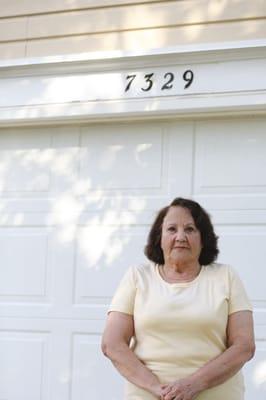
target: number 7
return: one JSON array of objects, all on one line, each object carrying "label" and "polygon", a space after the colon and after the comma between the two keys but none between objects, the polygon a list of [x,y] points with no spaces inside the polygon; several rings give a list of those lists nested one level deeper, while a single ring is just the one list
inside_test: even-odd
[{"label": "number 7", "polygon": [[125,92],[127,92],[130,88],[133,81],[136,77],[136,74],[132,74],[134,75],[127,75],[126,80],[130,80],[129,81],[125,89]]}]

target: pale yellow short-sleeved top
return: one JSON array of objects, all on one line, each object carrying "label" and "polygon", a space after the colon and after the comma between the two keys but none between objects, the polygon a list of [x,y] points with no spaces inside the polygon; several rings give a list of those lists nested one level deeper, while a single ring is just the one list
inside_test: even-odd
[{"label": "pale yellow short-sleeved top", "polygon": [[[134,316],[135,334],[135,342],[134,351],[137,356],[153,373],[157,375],[161,383],[168,383],[191,374],[207,362],[222,353],[226,348],[226,331],[228,316],[232,313],[243,310],[253,310],[242,283],[236,272],[229,266],[216,263],[202,267],[198,276],[192,282],[168,283],[161,277],[158,265],[152,263],[130,268],[123,278],[113,298],[109,311],[118,311]],[[223,384],[202,392],[196,400],[244,400],[244,387],[242,374],[238,373]],[[125,400],[155,400],[154,396],[127,381]]]}]

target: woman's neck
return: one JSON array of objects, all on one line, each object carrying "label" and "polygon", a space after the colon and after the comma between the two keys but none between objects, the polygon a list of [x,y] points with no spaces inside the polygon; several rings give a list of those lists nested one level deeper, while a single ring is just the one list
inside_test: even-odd
[{"label": "woman's neck", "polygon": [[165,279],[171,281],[190,281],[196,278],[199,273],[201,269],[200,263],[196,262],[198,263],[193,263],[185,265],[183,264],[177,264],[165,263],[161,268],[161,272],[164,278]]}]

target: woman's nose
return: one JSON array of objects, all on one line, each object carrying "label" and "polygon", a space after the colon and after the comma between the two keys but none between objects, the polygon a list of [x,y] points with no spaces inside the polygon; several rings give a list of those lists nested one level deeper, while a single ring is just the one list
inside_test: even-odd
[{"label": "woman's nose", "polygon": [[178,241],[184,241],[186,240],[186,236],[184,230],[178,230],[176,233],[175,240]]}]

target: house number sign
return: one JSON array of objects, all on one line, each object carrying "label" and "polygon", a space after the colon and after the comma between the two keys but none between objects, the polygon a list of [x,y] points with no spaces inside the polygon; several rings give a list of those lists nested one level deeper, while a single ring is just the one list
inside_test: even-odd
[{"label": "house number sign", "polygon": [[[160,88],[160,91],[171,91],[175,85],[176,74],[173,72],[167,71],[169,72],[164,73],[163,77],[159,80],[156,76],[154,72],[143,74],[139,74],[140,79],[136,88],[136,82],[137,74],[128,74],[126,77],[126,82],[124,92],[130,92],[135,85],[135,89],[139,89],[144,92],[149,92],[152,88],[155,82]],[[183,72],[182,77],[184,85],[184,90],[190,87],[192,83],[194,78],[194,72],[190,69],[188,69]],[[141,84],[141,79],[142,81],[143,84]]]}]

